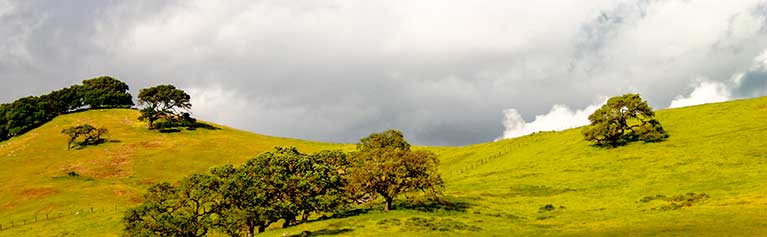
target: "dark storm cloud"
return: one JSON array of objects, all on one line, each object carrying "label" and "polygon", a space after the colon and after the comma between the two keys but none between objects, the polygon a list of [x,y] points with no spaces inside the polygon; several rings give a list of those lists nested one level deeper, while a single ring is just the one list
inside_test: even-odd
[{"label": "dark storm cloud", "polygon": [[504,109],[515,108],[524,120],[548,112],[555,103],[581,109],[606,96],[633,91],[642,93],[655,107],[664,107],[678,95],[687,94],[691,83],[702,76],[716,81],[728,81],[734,74],[746,72],[766,47],[761,1],[592,1],[478,1],[455,3],[440,1],[228,1],[225,6],[214,1],[79,1],[76,5],[60,1],[0,1],[0,101],[7,102],[25,95],[39,94],[100,75],[111,75],[129,83],[135,95],[139,88],[168,82],[188,90],[193,96],[193,113],[201,118],[261,133],[325,141],[352,142],[372,132],[390,128],[400,129],[416,144],[459,145],[493,140],[502,134]]}]

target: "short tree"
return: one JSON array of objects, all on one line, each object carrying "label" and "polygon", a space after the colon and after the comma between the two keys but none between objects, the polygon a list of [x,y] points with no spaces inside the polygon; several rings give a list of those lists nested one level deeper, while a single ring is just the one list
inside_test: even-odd
[{"label": "short tree", "polygon": [[385,199],[385,210],[391,210],[393,200],[401,194],[412,191],[436,191],[443,186],[443,182],[437,170],[439,160],[434,153],[427,151],[411,151],[410,146],[405,140],[401,132],[394,130],[390,130],[380,133],[375,133],[361,140],[357,147],[358,151],[354,154],[353,169],[350,179],[351,184],[357,191],[371,195],[379,195]]},{"label": "short tree", "polygon": [[651,107],[637,94],[626,94],[621,96],[617,96],[609,99],[606,104],[589,116],[591,125],[584,128],[583,133],[585,140],[594,142],[600,146],[605,146],[616,147],[634,141],[655,142],[665,140],[668,136],[658,120],[655,119],[655,115]]},{"label": "short tree", "polygon": [[83,146],[99,144],[105,140],[101,137],[108,133],[108,130],[105,128],[97,128],[89,124],[84,124],[62,130],[62,133],[69,137],[67,147],[68,151],[71,148],[72,144],[76,142],[79,137],[84,139],[76,144]]},{"label": "short tree", "polygon": [[146,106],[141,111],[141,116],[138,118],[143,121],[147,121],[150,129],[157,128],[155,122],[162,119],[169,121],[176,121],[182,118],[188,118],[181,111],[191,109],[190,96],[182,90],[178,89],[171,85],[160,85],[155,87],[145,88],[140,91],[138,99],[139,105]]},{"label": "short tree", "polygon": [[168,183],[161,183],[150,187],[143,203],[136,207],[128,210],[123,219],[126,236],[206,236],[208,232],[214,225],[216,214],[221,204],[221,199],[216,191],[219,184],[215,178],[205,175],[195,174],[183,180],[179,186],[175,187]]},{"label": "short tree", "polygon": [[93,108],[127,107],[134,105],[132,97],[128,92],[129,88],[127,84],[108,76],[99,77],[83,81],[83,85],[80,91],[82,94],[82,103]]}]

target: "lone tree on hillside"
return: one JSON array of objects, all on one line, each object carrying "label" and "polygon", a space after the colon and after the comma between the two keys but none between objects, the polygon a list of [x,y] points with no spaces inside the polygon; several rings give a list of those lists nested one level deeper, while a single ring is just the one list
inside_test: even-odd
[{"label": "lone tree on hillside", "polygon": [[428,151],[411,151],[410,146],[405,140],[401,132],[396,130],[390,130],[380,133],[374,133],[367,137],[362,139],[357,146],[357,151],[354,155],[353,168],[350,180],[352,187],[363,194],[382,196],[386,202],[385,211],[392,210],[392,201],[401,194],[412,191],[435,191],[443,186],[443,182],[437,170],[438,162],[437,156],[433,153]]},{"label": "lone tree on hillside", "polygon": [[600,146],[605,146],[616,147],[634,141],[657,142],[666,139],[668,135],[663,128],[658,120],[654,118],[654,113],[651,107],[637,94],[627,94],[610,98],[606,104],[589,116],[591,124],[583,130],[583,134],[586,140],[594,142]]},{"label": "lone tree on hillside", "polygon": [[103,108],[126,107],[133,106],[132,96],[128,93],[129,88],[127,84],[108,76],[103,76],[83,81],[82,89],[78,92],[82,93],[82,103],[91,107],[92,108]]},{"label": "lone tree on hillside", "polygon": [[157,121],[163,119],[169,122],[191,119],[187,113],[181,113],[181,110],[187,110],[191,109],[190,96],[182,90],[176,88],[172,85],[160,85],[155,87],[145,88],[140,91],[138,99],[139,105],[147,106],[141,110],[141,116],[138,118],[143,121],[147,121],[150,129],[158,128],[155,123]]},{"label": "lone tree on hillside", "polygon": [[105,128],[95,128],[94,126],[87,124],[75,126],[63,130],[62,133],[67,135],[69,138],[67,148],[69,150],[74,142],[80,137],[84,138],[82,142],[78,142],[78,145],[82,146],[98,144],[104,142],[103,136],[107,134],[108,130]]}]

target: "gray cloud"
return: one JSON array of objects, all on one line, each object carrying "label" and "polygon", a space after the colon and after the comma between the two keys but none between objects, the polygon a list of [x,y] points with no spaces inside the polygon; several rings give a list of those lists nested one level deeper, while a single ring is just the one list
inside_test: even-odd
[{"label": "gray cloud", "polygon": [[[212,1],[80,1],[77,5],[47,1],[0,1],[0,103],[26,95],[39,94],[100,75],[112,75],[129,83],[135,95],[139,88],[169,82],[192,92],[195,116],[260,133],[325,141],[352,142],[374,131],[398,127],[416,144],[456,145],[490,141],[503,134],[504,109],[514,108],[527,120],[549,111],[555,103],[582,109],[602,97],[633,91],[642,93],[655,107],[663,108],[678,95],[686,93],[691,82],[702,76],[718,82],[728,80],[735,74],[750,71],[754,59],[767,47],[764,4],[759,1],[599,1],[478,1],[455,3],[438,1],[228,1],[226,6]],[[744,77],[744,86],[754,79],[749,79],[753,73]],[[763,89],[748,95],[763,95]],[[765,87],[757,83],[747,88]]]}]

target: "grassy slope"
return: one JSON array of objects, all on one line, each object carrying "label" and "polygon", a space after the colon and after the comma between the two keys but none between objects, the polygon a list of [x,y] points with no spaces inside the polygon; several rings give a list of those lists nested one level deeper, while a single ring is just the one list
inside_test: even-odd
[{"label": "grassy slope", "polygon": [[[263,236],[279,236],[309,231],[317,233],[355,235],[390,235],[392,231],[414,236],[475,235],[590,235],[759,235],[767,232],[767,97],[661,111],[657,116],[671,136],[668,141],[652,144],[637,143],[611,150],[592,147],[582,140],[578,130],[542,133],[511,140],[453,148],[429,148],[439,153],[442,163],[440,169],[447,183],[446,194],[454,200],[467,203],[467,210],[424,212],[409,209],[384,213],[376,211],[353,217],[314,222],[290,228],[269,231]],[[173,134],[157,134],[146,131],[135,121],[134,111],[93,111],[62,117],[26,135],[0,144],[0,189],[0,224],[6,223],[7,216],[28,216],[37,211],[89,204],[96,205],[130,204],[147,184],[161,180],[176,180],[188,173],[200,171],[225,162],[239,162],[273,145],[292,143],[307,151],[339,146],[260,136],[225,128],[219,131],[203,130]],[[119,213],[107,211],[33,224],[0,232],[0,235],[40,234],[57,235],[65,232],[89,235],[119,234]],[[107,126],[119,142],[70,152],[63,150],[64,137],[57,133],[63,128],[87,119],[94,124]],[[684,194],[689,192],[706,193],[710,198],[678,210],[661,211],[650,209],[666,205],[664,201],[639,202],[644,196]],[[92,181],[52,178],[72,169],[96,179]],[[539,208],[547,204],[566,207],[540,214]],[[438,224],[443,230],[431,230],[429,222]]]},{"label": "grassy slope", "polygon": [[[0,224],[7,227],[13,219],[17,226],[23,219],[30,220],[37,214],[39,220],[47,213],[58,213],[69,214],[80,209],[88,210],[79,215],[0,231],[0,235],[58,235],[62,233],[75,233],[79,236],[119,235],[121,228],[119,211],[114,211],[115,207],[122,208],[135,204],[149,184],[164,181],[174,182],[191,173],[204,172],[211,167],[227,163],[239,164],[258,153],[280,145],[293,145],[306,152],[343,147],[338,145],[264,136],[220,126],[221,130],[210,130],[202,129],[163,134],[147,130],[144,124],[137,121],[138,112],[134,110],[115,109],[111,110],[81,112],[58,117],[51,122],[20,137],[0,143]],[[110,139],[117,141],[77,150],[66,151],[66,136],[60,133],[61,129],[83,123],[88,123],[98,127],[104,126],[110,130]],[[83,176],[75,179],[64,177],[68,171],[75,171]],[[103,213],[89,214],[90,207],[101,209]]]}]

